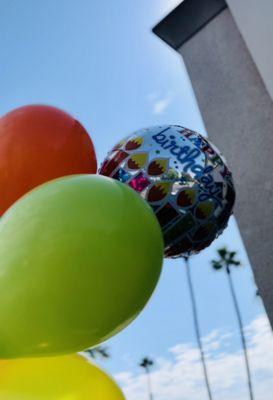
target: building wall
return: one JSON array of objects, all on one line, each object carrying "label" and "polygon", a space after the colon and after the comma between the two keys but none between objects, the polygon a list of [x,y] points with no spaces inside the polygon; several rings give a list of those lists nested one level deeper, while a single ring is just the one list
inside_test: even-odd
[{"label": "building wall", "polygon": [[[209,136],[215,144],[220,147],[232,168],[237,189],[237,201],[235,209],[235,215],[241,231],[254,271],[255,279],[273,327],[273,104],[242,37],[228,8],[227,8],[180,48],[180,52],[186,65]],[[230,243],[230,249],[237,245]]]},{"label": "building wall", "polygon": [[226,0],[229,6],[230,10],[245,41],[254,61],[269,92],[273,100],[273,0]]}]

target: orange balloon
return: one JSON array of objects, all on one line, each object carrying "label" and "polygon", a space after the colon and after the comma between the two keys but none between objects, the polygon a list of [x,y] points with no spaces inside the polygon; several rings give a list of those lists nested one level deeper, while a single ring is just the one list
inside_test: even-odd
[{"label": "orange balloon", "polygon": [[12,111],[0,118],[0,215],[4,213],[14,202],[27,192],[40,184],[59,177],[73,174],[96,173],[97,163],[93,144],[87,132],[79,122],[68,114],[54,107],[41,105],[32,105],[19,108]]}]

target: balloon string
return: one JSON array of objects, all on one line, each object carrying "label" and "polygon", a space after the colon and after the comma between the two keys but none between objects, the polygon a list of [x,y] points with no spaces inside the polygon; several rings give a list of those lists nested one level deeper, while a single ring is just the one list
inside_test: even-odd
[{"label": "balloon string", "polygon": [[201,338],[198,317],[195,295],[192,280],[191,274],[191,270],[189,264],[188,257],[184,257],[186,268],[186,272],[188,284],[190,295],[193,315],[195,334],[196,334],[196,338],[200,353],[200,359],[203,369],[203,371],[208,397],[211,400],[213,399],[212,395],[209,381],[207,368],[206,364],[204,351]]}]

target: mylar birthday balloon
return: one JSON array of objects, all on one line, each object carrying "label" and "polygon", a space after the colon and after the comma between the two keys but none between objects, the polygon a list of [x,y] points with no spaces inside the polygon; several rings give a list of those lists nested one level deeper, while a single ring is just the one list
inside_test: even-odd
[{"label": "mylar birthday balloon", "polygon": [[35,358],[12,360],[0,360],[0,396],[1,400],[125,400],[121,391],[117,385],[106,373],[96,366],[88,362],[83,357],[76,355],[70,355],[68,356],[41,358]]},{"label": "mylar birthday balloon", "polygon": [[0,118],[0,215],[21,196],[33,188],[43,183],[61,176],[84,173],[95,173],[97,164],[93,144],[87,132],[79,122],[66,113],[54,107],[39,105],[32,105],[19,108],[12,111]]},{"label": "mylar birthday balloon", "polygon": [[160,227],[150,207],[130,188],[117,181],[97,175],[79,175],[59,179],[43,185],[30,192],[17,202],[5,213],[0,222],[0,357],[5,358],[25,356],[52,355],[79,351],[97,344],[113,335],[126,326],[137,316],[147,302],[155,287],[160,274],[163,255],[163,242]]},{"label": "mylar birthday balloon", "polygon": [[231,174],[225,162],[217,150],[209,141],[199,134],[180,126],[160,126],[138,131],[120,142],[111,150],[101,167],[100,174],[114,178],[130,186],[144,198],[154,210],[163,231],[166,257],[188,256],[198,252],[208,246],[225,228],[233,208],[235,197],[235,193]]}]

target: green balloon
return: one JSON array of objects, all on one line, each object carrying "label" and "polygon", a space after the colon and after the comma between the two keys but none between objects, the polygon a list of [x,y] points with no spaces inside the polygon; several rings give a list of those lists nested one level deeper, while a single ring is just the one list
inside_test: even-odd
[{"label": "green balloon", "polygon": [[98,344],[124,328],[135,318],[145,305],[156,286],[161,270],[163,255],[163,244],[160,227],[151,209],[139,195],[125,185],[106,177],[90,175],[78,175],[60,179],[44,184],[26,195],[7,211],[0,223],[0,357],[5,358],[64,354],[79,351]]}]

